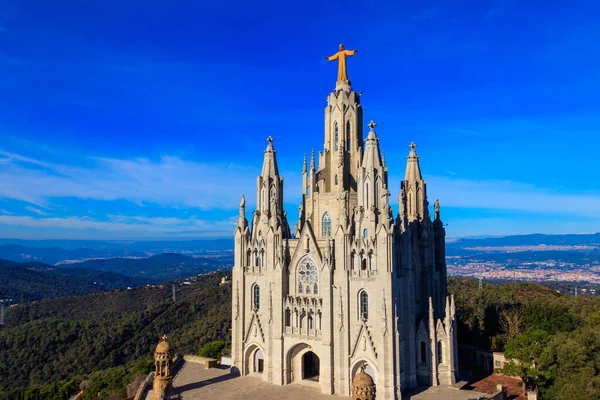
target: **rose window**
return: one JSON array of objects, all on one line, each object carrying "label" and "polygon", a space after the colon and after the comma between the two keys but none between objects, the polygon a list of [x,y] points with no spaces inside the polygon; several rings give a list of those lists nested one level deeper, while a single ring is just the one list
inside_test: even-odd
[{"label": "rose window", "polygon": [[318,294],[318,271],[316,266],[310,262],[307,261],[302,263],[299,268],[298,273],[298,292],[308,294]]}]

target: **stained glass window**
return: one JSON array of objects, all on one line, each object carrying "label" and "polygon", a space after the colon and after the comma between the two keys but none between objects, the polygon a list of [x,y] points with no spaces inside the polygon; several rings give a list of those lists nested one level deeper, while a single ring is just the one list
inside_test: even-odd
[{"label": "stained glass window", "polygon": [[331,236],[331,218],[328,212],[327,212],[323,215],[322,222],[322,235],[323,237],[327,237]]},{"label": "stained glass window", "polygon": [[360,295],[360,304],[361,318],[366,320],[367,318],[368,320],[368,295],[367,293],[363,291]]},{"label": "stained glass window", "polygon": [[338,146],[339,148],[338,141],[338,126],[337,121],[334,125],[335,137],[335,151],[338,151]]},{"label": "stained glass window", "polygon": [[254,305],[254,309],[258,310],[260,307],[260,289],[258,285],[255,285],[253,289],[253,293],[254,297],[253,301]]},{"label": "stained glass window", "polygon": [[312,291],[314,294],[318,294],[318,271],[316,266],[312,262],[308,261],[304,261],[300,266],[298,270],[298,283],[299,293],[303,292],[310,295]]},{"label": "stained glass window", "polygon": [[351,148],[350,145],[350,136],[351,128],[350,121],[347,121],[346,128],[346,141],[347,149],[349,152]]}]

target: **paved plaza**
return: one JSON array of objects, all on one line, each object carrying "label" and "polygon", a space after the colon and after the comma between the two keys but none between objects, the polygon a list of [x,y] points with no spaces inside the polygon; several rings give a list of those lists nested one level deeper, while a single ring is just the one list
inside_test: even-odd
[{"label": "paved plaza", "polygon": [[[318,388],[297,384],[281,386],[272,385],[255,376],[233,377],[229,374],[229,369],[206,369],[201,364],[186,362],[172,383],[174,387],[171,399],[176,400],[208,399],[231,400],[251,399],[276,400],[322,400],[346,397],[324,395],[320,393]],[[450,388],[430,388],[426,391],[412,395],[405,395],[402,399],[419,400],[475,400],[484,395],[477,392],[459,390]],[[147,395],[146,399],[152,399],[152,390]]]}]

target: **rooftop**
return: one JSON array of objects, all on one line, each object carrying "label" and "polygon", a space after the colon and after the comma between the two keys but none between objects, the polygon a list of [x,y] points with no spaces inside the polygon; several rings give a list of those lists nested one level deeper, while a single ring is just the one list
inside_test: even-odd
[{"label": "rooftop", "polygon": [[[342,397],[321,394],[318,388],[313,387],[314,384],[293,384],[282,386],[272,385],[263,381],[259,376],[232,377],[229,372],[229,368],[221,368],[207,369],[201,364],[186,362],[175,378],[173,384],[173,392],[171,398],[179,400],[204,399],[237,400],[246,399],[279,400],[283,399],[290,400],[322,400]],[[431,388],[425,391],[409,396],[403,396],[403,398],[414,400],[477,400],[484,394],[470,391],[461,391],[454,388],[439,388]],[[146,399],[152,399],[152,390],[147,394]]]}]

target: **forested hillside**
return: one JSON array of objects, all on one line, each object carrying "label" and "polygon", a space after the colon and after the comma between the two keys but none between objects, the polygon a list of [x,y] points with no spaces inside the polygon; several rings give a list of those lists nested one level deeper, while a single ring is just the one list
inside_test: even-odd
[{"label": "forested hillside", "polygon": [[18,263],[0,259],[0,299],[13,299],[14,302],[39,300],[45,298],[53,298],[65,296],[74,296],[112,290],[120,287],[124,288],[142,285],[150,282],[142,278],[134,278],[111,272],[95,271],[81,268],[77,269],[67,268],[57,268],[46,264],[34,262],[24,263]]},{"label": "forested hillside", "polygon": [[587,400],[600,399],[600,298],[567,296],[535,284],[522,283],[501,285],[486,284],[479,291],[477,280],[450,278],[448,290],[456,297],[459,343],[505,352],[506,359],[517,359],[521,362],[509,364],[504,372],[520,376],[531,386],[538,385],[545,400]]},{"label": "forested hillside", "polygon": [[174,253],[166,253],[144,258],[135,259],[127,258],[118,258],[89,260],[77,263],[70,264],[70,268],[82,268],[103,271],[109,271],[133,277],[141,277],[158,282],[166,280],[184,279],[198,274],[210,272],[220,268],[224,268],[231,265],[230,263],[224,263],[215,259],[203,257],[192,257]]},{"label": "forested hillside", "polygon": [[180,353],[195,353],[205,344],[214,340],[229,340],[231,309],[231,289],[228,285],[218,286],[220,275],[210,274],[189,285],[178,286],[178,301],[172,302],[170,286],[145,287],[94,294],[82,297],[69,297],[19,305],[9,310],[5,328],[0,331],[0,399],[7,399],[26,394],[25,398],[57,398],[66,393],[74,393],[82,381],[90,388],[85,393],[100,392],[105,399],[112,393],[118,397],[124,395],[124,380],[133,378],[137,372],[147,369],[159,337],[163,334],[169,335],[169,340]]}]

